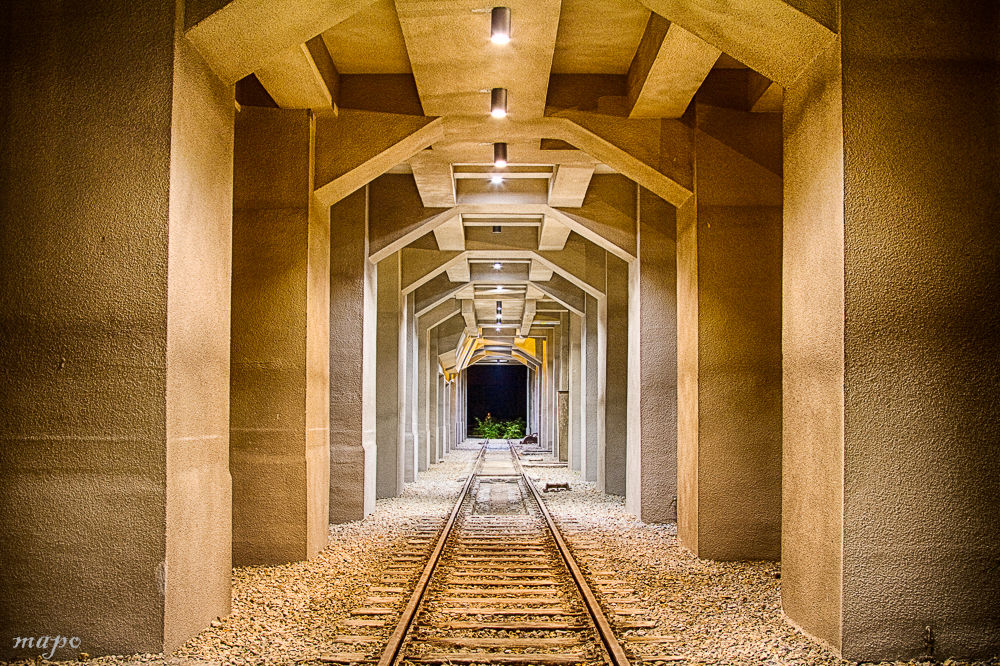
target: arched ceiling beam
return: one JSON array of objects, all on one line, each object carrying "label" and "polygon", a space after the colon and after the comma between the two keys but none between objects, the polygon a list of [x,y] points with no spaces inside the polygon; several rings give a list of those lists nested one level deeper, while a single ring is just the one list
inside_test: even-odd
[{"label": "arched ceiling beam", "polygon": [[336,116],[332,113],[317,114],[316,121],[315,162],[315,195],[322,204],[330,206],[443,137],[442,119],[438,118],[349,110],[342,110]]},{"label": "arched ceiling beam", "polygon": [[673,159],[660,161],[661,154],[684,157],[684,161],[690,161],[690,129],[677,120],[632,120],[577,111],[560,111],[557,115],[534,121],[514,121],[509,118],[486,123],[480,118],[458,117],[444,117],[445,141],[505,142],[509,143],[537,141],[541,137],[559,139],[571,144],[660,196],[676,207],[681,207],[692,194],[690,169],[682,169],[675,173],[660,171],[672,168]]},{"label": "arched ceiling beam", "polygon": [[[558,276],[572,285],[596,298],[604,298],[602,272],[605,268],[603,263],[593,271],[586,271],[582,266],[583,274],[575,273],[582,268],[569,263],[559,262],[557,257],[560,253],[540,253],[530,250],[505,250],[503,251],[467,251],[443,260],[436,266],[427,270],[421,279],[410,284],[402,284],[403,294],[413,291],[417,293],[418,305],[429,297],[423,294],[431,293],[429,289],[434,289],[436,293],[446,293],[463,288],[467,283],[455,283],[450,281],[447,276],[448,267],[460,262],[479,259],[500,260],[522,260],[536,261],[553,272],[553,278]],[[500,280],[504,282],[530,282],[530,276],[517,280]],[[408,254],[403,253],[404,263]]]},{"label": "arched ceiling beam", "polygon": [[186,31],[186,37],[193,43],[207,63],[223,82],[230,85],[256,70],[273,54],[300,45],[372,4],[376,0],[338,0],[334,2],[304,2],[300,0],[232,0]]},{"label": "arched ceiling beam", "polygon": [[458,301],[453,298],[448,298],[423,313],[417,315],[417,325],[421,333],[434,328],[445,322],[461,312]]},{"label": "arched ceiling beam", "polygon": [[722,8],[717,0],[640,0],[647,8],[725,52],[744,64],[783,86],[789,86],[815,58],[833,42],[835,34],[815,19],[795,8],[783,0],[727,0]]},{"label": "arched ceiling beam", "polygon": [[[585,291],[560,276],[553,276],[552,280],[544,283],[540,282],[531,284],[575,314],[583,316],[585,305]],[[603,295],[597,299],[603,299]]]}]

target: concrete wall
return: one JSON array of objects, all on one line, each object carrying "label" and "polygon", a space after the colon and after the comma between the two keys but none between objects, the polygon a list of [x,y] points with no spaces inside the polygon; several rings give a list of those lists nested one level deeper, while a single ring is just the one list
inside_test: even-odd
[{"label": "concrete wall", "polygon": [[329,487],[329,215],[313,209],[310,164],[313,142],[313,123],[310,112],[246,107],[236,117],[236,147],[234,170],[231,425],[230,465],[233,476],[233,564],[274,564],[310,558],[326,545]]},{"label": "concrete wall", "polygon": [[627,509],[646,522],[671,522],[676,520],[677,474],[677,294],[676,209],[644,188],[640,189],[638,259],[629,265],[629,354],[628,381],[629,433],[628,452]]},{"label": "concrete wall", "polygon": [[[170,650],[229,608],[228,347],[229,236],[231,219],[232,97],[191,50],[177,41],[174,6],[143,12],[114,4],[95,14],[62,3],[42,2],[7,6],[4,13],[2,54],[4,124],[0,130],[0,355],[0,524],[3,528],[0,624],[5,631],[0,660],[38,655],[12,651],[11,638],[57,629],[81,637],[81,649],[96,655]],[[56,652],[56,659],[74,658],[69,650]]]},{"label": "concrete wall", "polygon": [[330,447],[330,522],[337,523],[360,519],[374,511],[374,478],[367,470],[375,463],[374,414],[369,414],[372,427],[365,428],[365,415],[375,410],[373,400],[365,396],[366,379],[373,384],[373,368],[369,369],[374,353],[370,332],[375,328],[374,266],[367,260],[366,215],[366,187],[333,205],[331,212],[331,251],[337,259],[330,266]]}]

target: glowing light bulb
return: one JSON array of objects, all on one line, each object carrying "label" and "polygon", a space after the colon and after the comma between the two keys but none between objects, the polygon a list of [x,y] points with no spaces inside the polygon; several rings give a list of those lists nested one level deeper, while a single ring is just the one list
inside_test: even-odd
[{"label": "glowing light bulb", "polygon": [[497,262],[493,264],[493,269],[498,270],[502,269],[502,263],[498,262]]},{"label": "glowing light bulb", "polygon": [[503,177],[499,175],[495,175],[491,177],[491,184],[498,185],[498,184],[502,184],[504,181]]}]

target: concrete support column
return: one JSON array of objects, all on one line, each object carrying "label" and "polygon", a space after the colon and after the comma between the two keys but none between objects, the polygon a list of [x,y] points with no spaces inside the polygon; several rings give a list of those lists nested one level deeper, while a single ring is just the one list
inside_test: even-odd
[{"label": "concrete support column", "polygon": [[543,408],[545,416],[545,438],[542,446],[552,453],[557,452],[557,418],[556,389],[558,378],[556,374],[557,354],[556,336],[553,330],[549,329],[546,334],[545,341],[545,370],[543,376],[544,383],[543,390]]},{"label": "concrete support column", "polygon": [[782,204],[780,115],[747,113],[697,104],[694,113],[695,128],[696,194],[677,214],[678,319],[678,455],[682,480],[678,500],[678,535],[681,544],[700,557],[719,560],[778,559],[780,555],[781,494],[781,308]]},{"label": "concrete support column", "polygon": [[[1000,151],[1000,56],[996,48],[1000,16],[990,3],[891,2],[877,6],[849,0],[842,3],[842,42],[820,57],[787,92],[785,124],[784,492],[782,601],[786,614],[807,632],[833,645],[852,661],[909,660],[922,655],[975,659],[1000,653],[1000,539],[1000,456],[996,398],[1000,377],[1000,311],[994,306],[1000,289]],[[910,18],[904,25],[894,21],[903,11]],[[933,644],[923,639],[929,626]]]},{"label": "concrete support column", "polygon": [[401,298],[403,320],[400,329],[400,345],[401,361],[400,380],[402,384],[401,402],[403,410],[403,448],[405,457],[404,474],[404,482],[412,482],[416,480],[419,467],[419,449],[416,436],[417,418],[417,341],[414,295],[410,292]]},{"label": "concrete support column", "polygon": [[[233,121],[232,88],[219,81],[179,32],[172,2],[150,11],[115,3],[92,13],[41,1],[4,6],[0,141],[0,404],[0,525],[5,535],[0,544],[0,624],[4,629],[0,661],[36,656],[12,648],[12,637],[71,630],[83,640],[81,649],[94,655],[173,651],[219,615],[228,615],[230,602],[229,355]],[[68,649],[55,651],[55,660],[75,658]]]},{"label": "concrete support column", "polygon": [[560,324],[557,329],[558,339],[558,355],[557,372],[558,377],[557,414],[558,434],[557,439],[558,460],[569,462],[570,426],[569,407],[570,403],[569,390],[570,342],[569,320],[570,313],[563,311],[560,315]]},{"label": "concrete support column", "polygon": [[376,406],[376,440],[377,446],[376,497],[381,498],[396,497],[403,489],[406,460],[404,444],[404,371],[405,350],[402,346],[402,327],[404,312],[404,298],[400,292],[400,257],[398,252],[377,263],[377,312],[376,375],[378,379]]},{"label": "concrete support column", "polygon": [[418,471],[426,471],[431,463],[437,463],[436,440],[434,433],[434,423],[436,419],[436,393],[437,385],[436,364],[431,366],[431,358],[436,359],[437,337],[422,325],[418,330],[418,412],[417,432],[418,436]]},{"label": "concrete support column", "polygon": [[629,298],[629,264],[608,252],[607,265],[606,332],[605,336],[606,362],[605,382],[606,392],[604,429],[605,433],[602,461],[604,465],[603,488],[607,494],[626,495],[628,424]]},{"label": "concrete support column", "polygon": [[451,448],[455,449],[462,441],[459,437],[458,419],[459,391],[459,378],[457,374],[450,384],[448,432],[451,443]]},{"label": "concrete support column", "polygon": [[599,301],[588,294],[585,299],[585,312],[583,336],[584,346],[583,355],[586,367],[585,386],[585,440],[583,448],[582,473],[587,481],[597,483],[599,478],[599,459],[604,447],[603,412],[604,387],[603,380],[604,357],[602,353],[601,312]]},{"label": "concrete support column", "polygon": [[314,140],[314,122],[310,112],[248,107],[237,113],[234,174],[232,336],[230,469],[233,480],[233,561],[235,565],[274,564],[310,558],[327,545],[329,486],[329,339],[330,249],[329,210],[313,205],[311,163]]},{"label": "concrete support column", "polygon": [[628,471],[626,508],[646,523],[676,521],[677,481],[677,330],[676,217],[674,208],[644,188],[640,188],[637,260],[629,265]]},{"label": "concrete support column", "polygon": [[584,360],[582,354],[583,345],[582,332],[582,317],[574,313],[570,313],[569,318],[570,357],[569,364],[569,421],[570,443],[568,457],[568,466],[570,470],[581,471],[582,453],[582,446],[585,439],[583,429],[585,409],[583,385],[584,385]]},{"label": "concrete support column", "polygon": [[374,510],[376,449],[375,432],[375,344],[377,313],[376,268],[368,259],[367,220],[367,188],[362,188],[333,206],[331,210],[331,247],[337,258],[330,266],[330,487],[330,523],[338,523],[362,519]]}]

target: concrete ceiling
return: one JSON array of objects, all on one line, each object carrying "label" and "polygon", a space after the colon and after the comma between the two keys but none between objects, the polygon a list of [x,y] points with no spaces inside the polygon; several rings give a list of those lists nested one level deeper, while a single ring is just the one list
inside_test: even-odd
[{"label": "concrete ceiling", "polygon": [[[468,332],[496,325],[496,280],[490,280],[489,226],[524,227],[522,232],[504,234],[514,245],[496,247],[496,261],[517,252],[556,253],[563,251],[573,221],[577,233],[589,234],[585,202],[595,177],[618,171],[669,200],[670,187],[659,191],[640,179],[644,173],[657,176],[657,166],[638,161],[627,143],[656,125],[627,124],[680,116],[698,91],[709,84],[715,99],[746,99],[746,92],[727,95],[726,86],[740,86],[752,92],[745,111],[781,112],[782,89],[719,48],[724,42],[742,46],[736,30],[717,37],[704,29],[701,14],[673,0],[504,0],[512,16],[511,43],[494,45],[489,38],[491,4],[477,0],[353,0],[355,9],[338,13],[333,23],[306,44],[284,48],[255,71],[273,99],[290,108],[343,109],[413,114],[413,107],[445,120],[432,144],[384,170],[412,175],[424,208],[475,208],[476,215],[458,213],[432,231],[440,251],[478,250],[476,261],[456,261],[447,266],[448,279],[469,284],[464,311]],[[537,289],[554,274],[543,262],[527,260],[502,301],[502,322],[527,336],[545,295]],[[810,18],[791,17],[800,34],[793,44],[811,44],[822,36]],[[497,86],[508,90],[508,118],[490,116],[490,90]],[[510,167],[498,170],[492,166],[492,141],[507,140]],[[734,0],[743,12],[754,3],[774,6],[777,0]],[[561,220],[537,209],[574,209]],[[673,15],[693,31],[650,11],[650,7]],[[625,127],[620,141],[601,128]],[[782,5],[775,21],[784,26],[790,22]],[[580,113],[593,119],[581,124]],[[747,49],[751,61],[759,51]],[[503,184],[490,180],[502,174]]]}]

